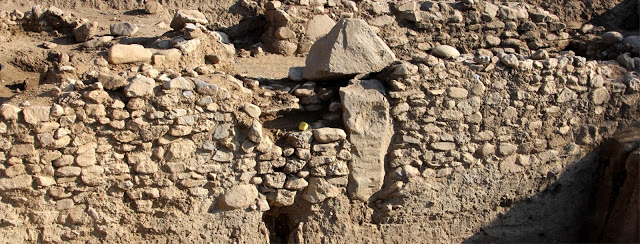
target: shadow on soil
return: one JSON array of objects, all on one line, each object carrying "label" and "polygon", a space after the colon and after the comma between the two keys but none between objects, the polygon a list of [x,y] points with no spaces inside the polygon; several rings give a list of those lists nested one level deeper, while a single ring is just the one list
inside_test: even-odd
[{"label": "shadow on soil", "polygon": [[[500,202],[501,207],[511,207],[506,213],[498,217],[471,237],[463,243],[489,243],[574,242],[639,242],[638,221],[639,220],[637,200],[634,204],[632,199],[638,195],[638,165],[640,161],[629,162],[629,154],[638,150],[640,143],[640,129],[636,126],[621,133],[626,139],[614,139],[603,142],[599,147],[569,167],[548,187],[533,197],[517,202]],[[635,172],[625,171],[625,163],[627,168],[631,165],[635,165]],[[628,185],[635,185],[630,191]]]}]

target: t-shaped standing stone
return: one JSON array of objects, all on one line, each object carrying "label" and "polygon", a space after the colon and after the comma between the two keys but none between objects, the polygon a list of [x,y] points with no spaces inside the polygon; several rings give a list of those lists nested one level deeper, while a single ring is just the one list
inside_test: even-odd
[{"label": "t-shaped standing stone", "polygon": [[390,105],[384,95],[384,86],[379,80],[365,80],[356,82],[339,90],[343,106],[343,117],[348,133],[349,139],[352,145],[352,159],[350,163],[350,172],[348,186],[348,192],[351,198],[367,202],[373,194],[381,189],[384,179],[384,160],[392,137],[392,128],[389,109]]}]

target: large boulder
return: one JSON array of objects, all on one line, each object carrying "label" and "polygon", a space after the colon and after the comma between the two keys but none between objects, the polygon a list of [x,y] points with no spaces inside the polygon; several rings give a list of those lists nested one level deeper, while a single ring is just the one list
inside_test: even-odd
[{"label": "large boulder", "polygon": [[388,101],[384,95],[384,85],[379,80],[364,80],[355,82],[340,89],[340,95],[343,106],[343,118],[352,147],[352,159],[349,165],[349,180],[347,188],[350,197],[354,200],[369,201],[372,195],[381,189],[384,181],[384,159],[390,143],[392,134],[392,127]]},{"label": "large boulder", "polygon": [[303,78],[309,80],[325,80],[347,78],[358,74],[374,72],[378,72],[392,63],[396,59],[394,54],[381,38],[380,39],[364,20],[356,19],[342,19],[333,27],[329,33],[313,44],[306,60],[306,65],[303,71]]}]

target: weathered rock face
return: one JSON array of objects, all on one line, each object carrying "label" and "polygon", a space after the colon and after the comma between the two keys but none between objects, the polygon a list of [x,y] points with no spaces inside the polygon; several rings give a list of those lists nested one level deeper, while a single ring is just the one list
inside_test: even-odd
[{"label": "weathered rock face", "polygon": [[343,119],[348,132],[349,139],[352,145],[352,158],[350,166],[350,172],[348,190],[351,199],[366,201],[381,188],[384,178],[384,166],[385,158],[392,134],[392,129],[389,109],[390,105],[384,95],[384,86],[379,80],[356,81],[348,86],[340,89],[340,95],[343,106]]},{"label": "weathered rock face", "polygon": [[303,71],[303,78],[309,80],[323,80],[343,78],[363,73],[377,72],[392,63],[395,59],[395,55],[384,42],[384,41],[377,36],[365,21],[357,19],[343,19],[335,25],[329,33],[314,43],[306,59],[306,65]]}]

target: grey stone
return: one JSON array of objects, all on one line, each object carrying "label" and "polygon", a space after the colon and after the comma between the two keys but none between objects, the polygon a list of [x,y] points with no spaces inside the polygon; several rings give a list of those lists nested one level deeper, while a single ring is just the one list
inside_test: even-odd
[{"label": "grey stone", "polygon": [[217,85],[215,84],[208,83],[204,81],[196,79],[194,83],[195,83],[196,89],[197,92],[204,95],[216,95],[219,89]]},{"label": "grey stone", "polygon": [[617,43],[623,41],[624,37],[620,32],[614,31],[608,31],[610,32],[606,32],[599,36],[603,39],[602,40],[603,44],[608,45],[612,45]]},{"label": "grey stone", "polygon": [[329,33],[335,24],[335,22],[327,15],[317,15],[312,18],[308,21],[305,35],[306,39],[311,41],[315,41]]},{"label": "grey stone", "polygon": [[138,26],[132,23],[128,22],[123,22],[125,23],[115,23],[110,25],[110,31],[111,35],[116,36],[131,36],[135,34],[139,30]]},{"label": "grey stone", "polygon": [[501,62],[501,63],[510,68],[517,69],[519,65],[519,61],[516,55],[512,54],[509,54],[502,56],[500,60]]},{"label": "grey stone", "polygon": [[363,20],[357,19],[343,19],[334,26],[329,33],[314,43],[307,57],[303,74],[304,79],[311,80],[326,80],[347,77],[363,73],[378,72],[392,63],[395,59],[395,55],[387,45],[373,31]]},{"label": "grey stone", "polygon": [[363,201],[368,201],[371,196],[376,192],[380,190],[384,180],[384,159],[391,139],[392,129],[389,107],[390,108],[389,104],[384,95],[384,86],[380,81],[374,80],[354,81],[356,82],[340,89],[340,95],[343,106],[343,118],[352,146],[352,150],[359,152],[353,155],[350,165],[350,174],[348,187],[348,191],[351,198]]},{"label": "grey stone", "polygon": [[299,82],[302,81],[303,81],[303,73],[304,67],[291,67],[290,69],[289,67],[288,77],[290,80]]}]

